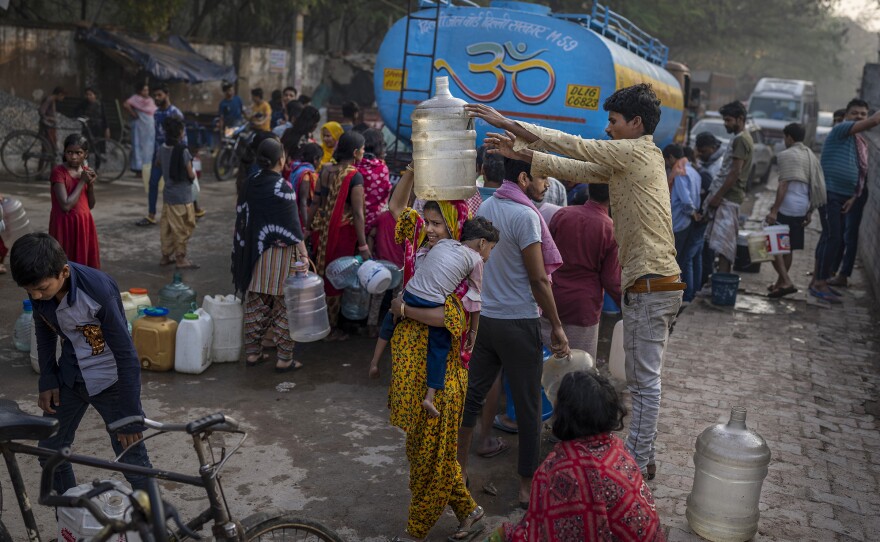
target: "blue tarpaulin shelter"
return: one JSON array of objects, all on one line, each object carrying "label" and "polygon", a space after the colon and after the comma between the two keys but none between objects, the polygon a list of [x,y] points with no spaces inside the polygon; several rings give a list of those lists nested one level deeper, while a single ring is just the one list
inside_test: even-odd
[{"label": "blue tarpaulin shelter", "polygon": [[198,53],[180,36],[172,35],[164,42],[151,41],[147,38],[133,36],[93,27],[78,29],[77,40],[97,47],[114,59],[123,63],[132,63],[142,68],[160,81],[198,83],[220,80],[233,81],[237,78],[234,66],[225,66],[216,63]]}]

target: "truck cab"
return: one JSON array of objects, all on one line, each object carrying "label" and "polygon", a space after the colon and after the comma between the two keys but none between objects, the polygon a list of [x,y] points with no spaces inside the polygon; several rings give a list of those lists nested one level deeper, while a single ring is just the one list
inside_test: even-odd
[{"label": "truck cab", "polygon": [[784,143],[783,128],[790,123],[802,123],[807,131],[804,144],[810,147],[814,143],[818,121],[819,105],[815,84],[811,81],[770,78],[761,78],[749,98],[748,107],[749,114],[761,128],[767,144],[772,145],[777,153],[785,148]]}]

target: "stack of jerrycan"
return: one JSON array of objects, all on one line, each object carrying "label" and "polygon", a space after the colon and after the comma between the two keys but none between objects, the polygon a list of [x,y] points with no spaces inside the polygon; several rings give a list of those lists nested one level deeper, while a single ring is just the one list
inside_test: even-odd
[{"label": "stack of jerrycan", "polygon": [[151,307],[144,310],[144,317],[135,320],[132,331],[133,342],[142,368],[146,370],[159,371],[168,371],[173,370],[176,345],[176,336],[178,323],[168,317],[169,312],[167,308],[161,307]]},{"label": "stack of jerrycan", "polygon": [[211,364],[210,355],[213,333],[213,325],[212,318],[204,309],[200,308],[193,312],[185,313],[177,329],[174,364],[174,368],[177,372],[193,374],[200,374]]},{"label": "stack of jerrycan", "polygon": [[213,325],[213,338],[210,355],[213,363],[236,362],[240,360],[243,344],[243,307],[240,299],[233,295],[218,295],[214,296],[204,296],[202,309],[211,317]]}]

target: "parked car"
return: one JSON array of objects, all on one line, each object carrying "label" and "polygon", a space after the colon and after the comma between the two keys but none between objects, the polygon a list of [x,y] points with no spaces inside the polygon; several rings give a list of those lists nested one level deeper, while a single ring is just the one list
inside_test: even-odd
[{"label": "parked car", "polygon": [[[749,185],[756,181],[766,183],[769,177],[775,154],[772,146],[766,144],[761,128],[749,117],[746,122],[746,127],[754,143],[752,166],[749,181]],[[725,145],[730,141],[732,135],[726,132],[722,118],[715,116],[706,116],[693,125],[688,142],[689,146],[693,147],[697,135],[703,132],[710,132]]]},{"label": "parked car", "polygon": [[831,130],[833,123],[833,112],[821,111],[820,110],[818,118],[818,123],[815,140],[814,141],[813,149],[816,154],[821,154],[824,142]]}]

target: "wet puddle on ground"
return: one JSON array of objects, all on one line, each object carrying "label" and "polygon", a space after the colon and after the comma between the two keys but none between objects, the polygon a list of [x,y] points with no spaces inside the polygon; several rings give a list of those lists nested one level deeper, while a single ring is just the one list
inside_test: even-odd
[{"label": "wet puddle on ground", "polygon": [[763,296],[738,293],[734,310],[751,314],[763,315],[786,314],[792,313],[796,310],[795,305],[792,301],[772,299]]}]

